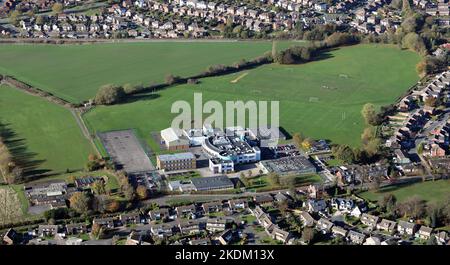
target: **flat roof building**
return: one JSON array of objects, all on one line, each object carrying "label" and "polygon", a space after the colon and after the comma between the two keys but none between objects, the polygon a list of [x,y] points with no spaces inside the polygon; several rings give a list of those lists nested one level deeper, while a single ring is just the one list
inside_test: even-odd
[{"label": "flat roof building", "polygon": [[196,160],[195,155],[189,152],[184,152],[186,153],[166,154],[157,156],[157,167],[160,169],[167,171],[182,170],[186,170],[195,169],[196,167]]},{"label": "flat roof building", "polygon": [[218,158],[212,158],[210,159],[209,160],[209,168],[213,173],[218,174],[218,173],[225,174],[229,173],[234,172],[234,162],[231,160],[225,160]]},{"label": "flat roof building", "polygon": [[309,174],[315,174],[317,171],[316,167],[304,156],[293,156],[291,157],[286,157],[275,160],[264,161],[260,162],[263,167],[263,171],[270,172],[274,172],[280,175],[300,174],[304,175]]},{"label": "flat roof building", "polygon": [[192,183],[197,191],[203,191],[218,190],[233,189],[234,187],[233,183],[228,177],[224,176],[215,176],[213,177],[209,177],[195,178],[191,179]]},{"label": "flat roof building", "polygon": [[261,160],[261,150],[257,147],[251,147],[243,138],[236,136],[228,136],[216,135],[208,137],[203,143],[202,146],[203,150],[213,157],[225,160],[231,160],[236,164],[249,163],[256,162]]}]

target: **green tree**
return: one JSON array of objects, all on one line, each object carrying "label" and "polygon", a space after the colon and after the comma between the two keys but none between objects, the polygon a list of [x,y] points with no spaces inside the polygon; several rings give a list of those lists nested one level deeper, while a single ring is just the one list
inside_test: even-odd
[{"label": "green tree", "polygon": [[377,114],[375,108],[375,106],[371,103],[366,103],[363,107],[361,111],[361,113],[367,125],[376,125]]},{"label": "green tree", "polygon": [[140,185],[136,188],[136,192],[137,196],[140,200],[144,200],[148,198],[148,191],[147,187],[144,186],[144,185]]},{"label": "green tree", "polygon": [[19,24],[20,18],[22,15],[22,13],[18,10],[14,10],[14,11],[10,13],[9,20],[9,22],[15,26],[18,26]]},{"label": "green tree", "polygon": [[125,93],[123,88],[119,86],[111,85],[113,84],[109,84],[101,87],[97,93],[94,99],[95,104],[102,105],[107,105],[114,104],[119,102],[123,99],[125,98]]},{"label": "green tree", "polygon": [[54,4],[53,4],[52,8],[52,12],[55,14],[59,14],[63,12],[64,7],[62,3],[56,3]]},{"label": "green tree", "polygon": [[90,198],[86,193],[82,192],[75,192],[71,197],[69,200],[70,202],[70,207],[80,214],[86,214],[90,208]]},{"label": "green tree", "polygon": [[123,192],[126,200],[129,201],[133,201],[135,199],[136,195],[134,188],[129,184],[123,187]]},{"label": "green tree", "polygon": [[98,240],[100,239],[104,236],[105,232],[104,228],[101,225],[97,224],[93,224],[91,230],[91,238],[96,239],[94,240]]},{"label": "green tree", "polygon": [[412,50],[424,55],[428,52],[427,51],[425,44],[423,40],[417,33],[411,32],[407,34],[406,34],[404,38],[402,40],[402,47],[405,48]]},{"label": "green tree", "polygon": [[305,138],[301,135],[303,134],[297,133],[295,133],[293,137],[293,140],[297,147],[297,148],[301,148],[301,145],[304,139]]},{"label": "green tree", "polygon": [[281,185],[280,184],[280,179],[279,175],[273,172],[271,172],[271,174],[270,172],[268,176],[268,180],[270,184],[270,185],[275,186]]},{"label": "green tree", "polygon": [[111,200],[106,206],[106,210],[111,213],[115,213],[115,212],[119,211],[120,207],[120,203],[116,200]]},{"label": "green tree", "polygon": [[312,244],[314,241],[316,236],[316,232],[313,228],[307,227],[305,227],[302,232],[302,236],[301,236],[304,242],[309,243],[307,244]]},{"label": "green tree", "polygon": [[102,180],[98,180],[93,183],[92,188],[93,192],[97,195],[101,195],[106,194],[106,186],[105,182],[101,179]]},{"label": "green tree", "polygon": [[37,16],[36,20],[36,24],[39,25],[43,25],[45,21],[44,22],[44,17],[42,16]]},{"label": "green tree", "polygon": [[355,155],[353,149],[347,145],[338,145],[332,147],[332,152],[334,156],[338,159],[342,160],[347,163],[353,163],[355,159]]}]

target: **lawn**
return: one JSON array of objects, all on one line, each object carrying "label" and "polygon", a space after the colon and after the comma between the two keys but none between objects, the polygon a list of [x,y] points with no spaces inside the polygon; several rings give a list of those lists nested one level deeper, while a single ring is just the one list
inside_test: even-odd
[{"label": "lawn", "polygon": [[[242,59],[251,59],[261,55],[272,49],[272,42],[185,42],[168,42],[114,43],[91,44],[85,45],[0,45],[0,73],[11,75],[23,81],[54,94],[71,102],[79,102],[92,98],[100,86],[110,83],[121,84],[130,83],[135,84],[141,82],[146,85],[163,82],[167,74],[186,76],[198,73],[204,70],[209,66],[219,64],[231,64]],[[277,46],[278,50],[289,46],[293,42],[280,42]]]},{"label": "lawn", "polygon": [[[169,88],[131,103],[105,107],[98,107],[87,113],[84,117],[92,131],[98,132],[112,130],[134,128],[140,137],[144,138],[151,147],[155,147],[149,132],[157,131],[170,126],[172,119],[177,115],[171,113],[171,105],[178,100],[185,100],[192,104],[194,92],[202,92],[203,102],[210,100],[217,100],[222,103],[227,100],[278,100],[280,105],[280,125],[290,133],[301,132],[306,136],[331,140],[336,143],[358,146],[364,125],[360,112],[364,104],[370,102],[378,107],[392,103],[419,79],[415,71],[415,65],[420,59],[417,54],[391,46],[377,45],[359,45],[330,51],[322,60],[300,65],[267,65],[246,71],[244,77],[242,72],[224,76],[202,79],[199,85],[182,85]],[[230,82],[240,78],[237,82]]]},{"label": "lawn", "polygon": [[390,193],[395,195],[398,201],[403,201],[408,198],[414,196],[419,196],[420,198],[429,202],[433,202],[442,201],[448,197],[450,193],[450,180],[440,180],[436,181],[431,181],[416,183],[411,185],[403,186],[390,186],[383,188],[378,192],[370,191],[364,192],[358,195],[364,198],[371,201],[376,201],[380,199],[385,195]]},{"label": "lawn", "polygon": [[88,141],[83,135],[70,111],[64,108],[37,97],[29,95],[16,89],[4,86],[0,86],[0,121],[3,125],[1,129],[4,133],[4,137],[8,142],[14,156],[20,160],[20,164],[30,173],[34,174],[64,172],[68,169],[73,170],[82,168],[87,160],[88,154],[94,152]]}]

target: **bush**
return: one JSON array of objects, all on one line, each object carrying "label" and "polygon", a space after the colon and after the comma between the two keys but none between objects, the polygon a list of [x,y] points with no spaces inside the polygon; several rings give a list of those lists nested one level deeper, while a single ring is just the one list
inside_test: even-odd
[{"label": "bush", "polygon": [[188,84],[198,84],[199,82],[199,80],[194,78],[189,78],[187,81]]},{"label": "bush", "polygon": [[292,64],[306,62],[311,60],[315,51],[315,48],[311,47],[295,46],[279,52],[275,55],[274,61],[280,64]]},{"label": "bush", "polygon": [[113,85],[112,84],[108,84],[101,87],[97,93],[94,100],[95,104],[102,105],[109,105],[117,103],[124,99],[125,95],[124,89],[122,87]]},{"label": "bush", "polygon": [[142,90],[144,86],[142,85],[144,84],[131,85],[133,84],[125,84],[124,86],[123,84],[123,89],[126,94],[133,94]]},{"label": "bush", "polygon": [[346,45],[351,45],[355,44],[359,42],[359,38],[354,35],[348,33],[336,32],[331,35],[325,39],[325,43],[329,48],[334,47],[336,47]]},{"label": "bush", "polygon": [[440,59],[435,57],[427,56],[420,62],[416,65],[416,70],[418,74],[422,77],[427,76],[425,75],[431,74],[445,70],[448,64],[447,57]]},{"label": "bush", "polygon": [[172,85],[176,83],[178,83],[182,80],[181,79],[179,76],[175,76],[171,74],[170,74],[166,76],[165,81],[167,85]]},{"label": "bush", "polygon": [[427,50],[423,40],[419,35],[413,32],[406,34],[404,38],[402,40],[402,47],[405,48],[415,51],[421,54],[426,54],[427,52]]}]

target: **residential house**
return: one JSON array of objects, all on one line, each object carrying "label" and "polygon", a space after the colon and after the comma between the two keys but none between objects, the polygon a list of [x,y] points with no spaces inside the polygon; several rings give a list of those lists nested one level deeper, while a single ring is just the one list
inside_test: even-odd
[{"label": "residential house", "polygon": [[191,204],[192,205],[180,206],[176,207],[177,216],[180,217],[191,217],[195,218],[196,209],[195,205]]},{"label": "residential house", "polygon": [[180,232],[184,235],[190,235],[197,234],[202,230],[204,229],[204,224],[198,221],[190,221],[192,220],[185,222],[180,222],[178,225]]},{"label": "residential house", "polygon": [[313,217],[307,212],[305,211],[301,211],[301,213],[299,215],[300,220],[301,220],[304,226],[310,227],[314,226],[315,221]]},{"label": "residential house", "polygon": [[160,209],[153,210],[149,212],[149,215],[150,219],[155,221],[162,220],[166,220],[169,216],[169,209],[167,208],[158,208]]},{"label": "residential house", "polygon": [[418,230],[415,235],[418,238],[422,238],[420,239],[428,240],[431,236],[433,232],[433,228],[425,226],[421,226]]},{"label": "residential house", "polygon": [[380,218],[378,216],[370,215],[372,214],[363,213],[361,216],[360,221],[365,225],[371,230],[375,229]]},{"label": "residential house", "polygon": [[124,225],[129,224],[137,224],[141,223],[141,218],[139,213],[129,213],[125,214],[121,214],[119,218],[120,222]]},{"label": "residential house", "polygon": [[382,219],[380,223],[377,224],[377,229],[383,231],[388,232],[386,233],[393,234],[395,231],[395,227],[396,229],[397,223],[395,221],[391,221],[386,219]]},{"label": "residential house", "polygon": [[279,192],[274,196],[275,201],[279,203],[285,202],[289,202],[293,200],[287,195],[283,193]]},{"label": "residential house", "polygon": [[206,226],[206,230],[207,230],[214,233],[214,232],[223,231],[225,230],[227,222],[225,219],[219,218],[211,218],[207,220]]},{"label": "residential house", "polygon": [[194,239],[189,241],[188,244],[191,245],[211,245],[211,240],[208,238],[202,238],[198,239]]},{"label": "residential house", "polygon": [[238,238],[237,235],[233,230],[229,229],[225,231],[220,235],[220,236],[216,238],[220,243],[222,245],[228,245],[234,241]]},{"label": "residential house", "polygon": [[269,194],[264,194],[262,195],[258,195],[253,198],[254,202],[259,205],[265,205],[272,204],[274,202],[274,198]]},{"label": "residential house", "polygon": [[331,230],[334,224],[330,221],[324,218],[320,218],[318,222],[317,223],[316,227],[318,230],[324,232],[322,233],[327,233],[331,232]]},{"label": "residential house", "polygon": [[104,226],[108,228],[114,228],[115,226],[114,219],[112,217],[109,217],[105,218],[94,218],[93,223],[93,224],[97,224],[101,226]]},{"label": "residential house", "polygon": [[408,235],[410,236],[414,235],[417,230],[418,225],[417,224],[401,220],[398,223],[397,227],[397,231],[398,231],[400,235]]},{"label": "residential house", "polygon": [[332,198],[331,201],[331,206],[337,210],[344,212],[351,212],[351,211],[354,207],[354,201],[350,199],[336,198]]},{"label": "residential house", "polygon": [[247,200],[245,199],[232,199],[234,200],[229,200],[228,204],[230,209],[231,210],[235,212],[238,211],[246,209],[248,206]]},{"label": "residential house", "polygon": [[285,244],[288,242],[291,236],[291,234],[287,231],[283,230],[276,225],[275,225],[272,231],[271,235],[273,239],[278,240],[284,243]]},{"label": "residential house", "polygon": [[13,245],[17,243],[19,238],[19,234],[13,229],[11,228],[7,230],[7,231],[3,237],[3,241],[8,245]]},{"label": "residential house", "polygon": [[309,199],[304,206],[305,208],[306,206],[307,211],[311,213],[315,213],[325,211],[327,208],[327,204],[325,200],[315,200]]},{"label": "residential house", "polygon": [[206,215],[207,214],[216,212],[220,212],[223,208],[223,206],[222,202],[218,201],[214,202],[203,203],[202,207]]},{"label": "residential house", "polygon": [[45,237],[54,236],[58,233],[58,229],[59,229],[58,225],[39,225],[38,228],[38,236],[41,237]]},{"label": "residential house", "polygon": [[274,224],[273,223],[273,219],[269,214],[265,213],[258,218],[257,219],[260,224],[264,227],[266,231],[270,232]]},{"label": "residential house", "polygon": [[371,237],[368,237],[365,241],[363,245],[381,245],[381,241],[379,237],[373,236],[369,236]]},{"label": "residential house", "polygon": [[66,234],[70,235],[83,234],[88,232],[88,229],[86,224],[84,223],[71,223],[73,224],[68,224],[65,226],[66,230]]},{"label": "residential house", "polygon": [[253,209],[250,209],[251,212],[257,219],[265,213],[263,209],[258,205]]},{"label": "residential house", "polygon": [[363,244],[364,241],[366,237],[365,235],[359,232],[352,230],[351,229],[348,233],[348,238],[352,243],[357,244]]},{"label": "residential house", "polygon": [[144,234],[134,231],[132,231],[128,236],[126,241],[125,244],[126,245],[149,245],[153,244],[153,240],[148,235]]},{"label": "residential house", "polygon": [[443,245],[447,244],[448,240],[449,242],[449,237],[447,232],[445,231],[441,231],[437,233],[436,234],[436,238],[437,242],[439,245]]},{"label": "residential house", "polygon": [[174,233],[174,229],[173,225],[169,225],[164,223],[162,224],[156,224],[151,226],[150,230],[152,234],[152,235],[157,236],[161,238],[166,238],[172,236]]},{"label": "residential house", "polygon": [[338,226],[333,226],[331,231],[334,236],[340,236],[344,238],[347,236],[348,231],[342,227]]}]

